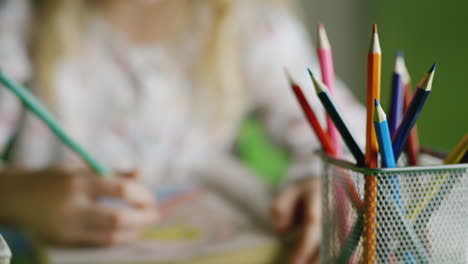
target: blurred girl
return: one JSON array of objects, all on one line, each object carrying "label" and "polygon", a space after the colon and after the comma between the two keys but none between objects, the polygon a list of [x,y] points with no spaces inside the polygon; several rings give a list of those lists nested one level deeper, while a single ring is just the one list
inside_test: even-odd
[{"label": "blurred girl", "polygon": [[[4,146],[17,126],[21,129],[13,150],[12,163],[0,174],[0,221],[20,225],[43,238],[56,243],[104,245],[131,240],[142,227],[157,220],[158,212],[150,191],[144,186],[160,184],[170,180],[185,180],[219,165],[219,157],[236,162],[231,150],[241,123],[247,114],[255,113],[274,141],[290,152],[293,158],[289,179],[310,177],[306,183],[289,187],[275,205],[275,225],[279,232],[288,230],[293,220],[295,204],[305,198],[306,218],[302,241],[291,259],[297,263],[316,258],[318,251],[320,220],[319,183],[314,176],[319,174],[320,164],[312,154],[319,146],[304,119],[290,91],[283,70],[285,66],[306,90],[313,91],[305,73],[307,67],[317,70],[315,57],[305,30],[292,14],[289,1],[195,0],[108,0],[84,1],[36,0],[2,0],[0,12],[0,68],[8,74],[28,85],[53,111],[70,134],[105,165],[120,173],[120,177],[102,179],[90,172],[76,155],[64,147],[39,120],[24,111],[13,95],[1,89],[0,108],[0,141]],[[132,206],[124,209],[106,208],[96,203],[96,197],[113,196],[128,201]],[[348,92],[338,86],[340,105],[348,104],[347,115],[364,115]]]}]

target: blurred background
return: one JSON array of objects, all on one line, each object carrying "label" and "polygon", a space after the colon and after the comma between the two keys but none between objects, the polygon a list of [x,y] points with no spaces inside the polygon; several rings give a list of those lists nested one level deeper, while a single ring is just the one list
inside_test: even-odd
[{"label": "blurred background", "polygon": [[382,77],[382,103],[386,108],[389,102],[391,79],[396,52],[399,48],[404,51],[406,62],[415,86],[434,62],[438,63],[433,89],[418,122],[421,144],[447,151],[451,150],[468,130],[468,93],[468,87],[464,86],[466,67],[468,56],[468,37],[466,33],[468,26],[466,15],[468,8],[468,1],[430,1],[416,0],[408,1],[402,0],[384,1],[302,0],[302,4],[306,7],[303,16],[314,39],[316,33],[315,24],[318,19],[326,24],[328,34],[333,47],[336,72],[350,87],[360,99],[364,100],[366,85],[366,64],[372,25],[377,22],[383,54]]},{"label": "blurred background", "polygon": [[[371,34],[372,24],[378,23],[381,44],[383,52],[382,85],[382,104],[388,109],[391,82],[390,78],[393,70],[396,52],[400,49],[404,51],[407,65],[415,85],[434,62],[439,63],[432,92],[418,121],[419,133],[422,145],[429,146],[446,151],[450,151],[468,130],[468,87],[465,87],[465,65],[468,58],[468,33],[468,21],[466,15],[468,8],[468,1],[458,1],[456,6],[445,1],[425,0],[408,0],[379,1],[363,0],[359,1],[337,0],[300,0],[304,8],[301,8],[302,15],[311,35],[315,39],[317,20],[325,23],[329,37],[334,49],[334,58],[337,75],[343,79],[363,103],[366,90],[366,71],[367,55]],[[272,175],[270,182],[278,183],[286,168],[287,160],[280,152],[268,151],[276,156],[277,163],[265,158],[265,152],[254,153],[256,144],[268,145],[257,138],[253,141],[246,138],[244,148],[244,156],[258,156],[258,159],[254,157],[252,163],[263,164],[258,166],[261,172]],[[15,246],[15,252],[20,252],[15,263],[30,263],[30,245],[7,231],[0,232],[7,237],[10,244]],[[245,134],[257,128],[253,125],[247,127]]]}]

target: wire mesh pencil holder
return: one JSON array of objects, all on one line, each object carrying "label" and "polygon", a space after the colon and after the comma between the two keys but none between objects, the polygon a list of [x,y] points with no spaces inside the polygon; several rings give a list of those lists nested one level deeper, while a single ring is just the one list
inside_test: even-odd
[{"label": "wire mesh pencil holder", "polygon": [[[390,169],[368,169],[357,167],[350,163],[333,159],[322,154],[324,162],[324,172],[322,177],[323,221],[321,251],[321,263],[468,263],[468,164],[409,167]],[[365,209],[373,203],[376,215],[375,247],[369,247],[366,237],[366,230],[369,211]],[[376,188],[376,196],[371,197],[368,201],[364,200],[365,180],[371,175],[375,176],[377,184],[370,188]]]}]

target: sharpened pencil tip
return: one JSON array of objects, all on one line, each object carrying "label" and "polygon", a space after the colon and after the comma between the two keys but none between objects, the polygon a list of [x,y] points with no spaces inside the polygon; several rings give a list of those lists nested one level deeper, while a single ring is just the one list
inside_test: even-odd
[{"label": "sharpened pencil tip", "polygon": [[379,123],[382,122],[386,120],[386,115],[383,109],[379,103],[378,99],[375,99],[374,119],[374,121],[375,121]]},{"label": "sharpened pencil tip", "polygon": [[438,64],[434,64],[431,68],[430,72],[427,74],[429,75],[427,79],[426,85],[424,86],[424,90],[429,91],[432,89],[433,81],[435,73],[436,65]]},{"label": "sharpened pencil tip", "polygon": [[[398,53],[396,58],[395,63],[394,72],[401,75],[403,79],[404,78],[405,78],[404,75],[406,72],[405,66],[404,57],[399,54],[401,53]],[[405,81],[407,80],[403,80]]]},{"label": "sharpened pencil tip", "polygon": [[320,81],[316,79],[314,75],[310,69],[311,68],[308,68],[308,72],[311,78],[315,88],[317,94],[318,94],[322,92],[326,92],[328,89],[325,84]]},{"label": "sharpened pencil tip", "polygon": [[377,24],[374,24],[373,32],[372,36],[371,41],[369,52],[373,54],[382,54],[381,48],[380,45],[379,36],[377,32]]},{"label": "sharpened pencil tip", "polygon": [[284,67],[284,72],[288,81],[290,85],[293,85],[294,83],[293,79],[292,81],[292,77],[291,75],[286,67]]},{"label": "sharpened pencil tip", "polygon": [[426,91],[430,91],[432,88],[433,81],[435,73],[436,65],[438,64],[433,64],[428,72],[429,73],[426,73],[422,80],[419,82],[417,87],[421,89]]},{"label": "sharpened pencil tip", "polygon": [[397,57],[402,58],[404,57],[404,52],[402,50],[398,50],[397,53]]},{"label": "sharpened pencil tip", "polygon": [[317,42],[317,48],[326,50],[331,49],[331,45],[327,35],[325,27],[323,23],[319,22],[317,25],[318,29],[317,34],[318,35]]},{"label": "sharpened pencil tip", "polygon": [[313,74],[310,68],[307,69],[307,70],[309,74],[312,79],[314,78]]}]

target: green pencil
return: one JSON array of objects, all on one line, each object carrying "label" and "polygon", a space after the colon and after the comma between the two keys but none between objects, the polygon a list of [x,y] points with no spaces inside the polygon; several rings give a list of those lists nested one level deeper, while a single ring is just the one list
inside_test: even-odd
[{"label": "green pencil", "polygon": [[106,175],[110,175],[110,171],[99,163],[76,142],[66,133],[53,116],[41,102],[23,86],[10,79],[0,70],[0,83],[1,83],[18,97],[25,106],[47,125],[56,136],[66,145],[75,152],[97,173],[104,176]]}]

